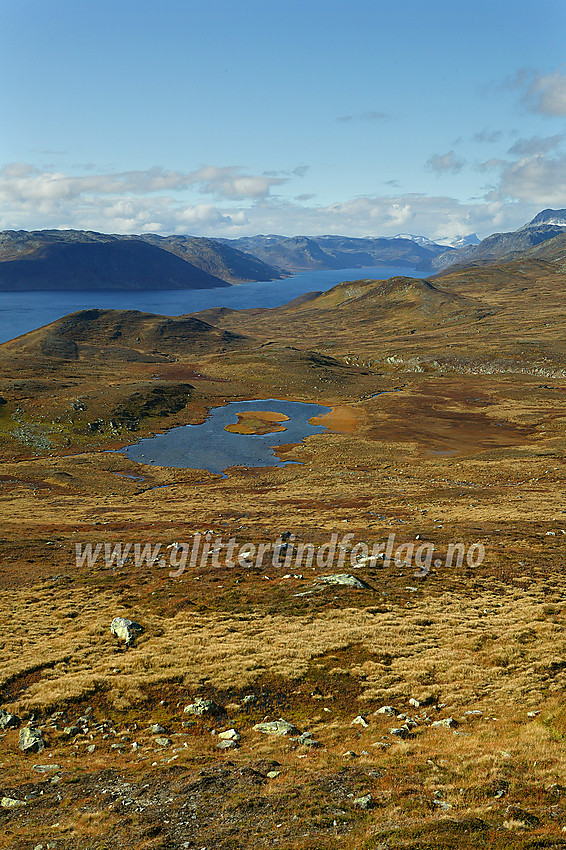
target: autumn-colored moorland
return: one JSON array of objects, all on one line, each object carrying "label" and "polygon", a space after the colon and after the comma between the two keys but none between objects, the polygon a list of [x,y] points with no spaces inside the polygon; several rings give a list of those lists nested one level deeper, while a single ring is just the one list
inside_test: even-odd
[{"label": "autumn-colored moorland", "polygon": [[[566,644],[565,623],[566,273],[562,262],[533,259],[455,271],[428,280],[401,278],[347,282],[311,299],[271,310],[209,310],[193,316],[165,317],[132,311],[92,310],[76,313],[0,346],[0,494],[3,520],[0,571],[0,709],[20,719],[0,730],[0,848],[130,848],[292,848],[358,850],[405,848],[566,848]],[[332,410],[318,420],[327,430],[277,451],[285,467],[233,467],[223,476],[203,470],[135,463],[115,450],[178,425],[202,423],[211,407],[251,398],[316,402]],[[169,554],[207,532],[209,540],[257,545],[281,540],[280,561],[202,557],[184,569],[173,570]],[[167,559],[136,564],[133,549],[122,562],[76,563],[76,545],[160,542]],[[394,548],[435,546],[430,570],[396,558],[367,560],[357,543],[384,543],[394,534]],[[259,411],[241,411],[232,432],[263,435],[286,429],[287,417],[272,404]],[[109,630],[115,616],[138,622],[144,630],[129,648]],[[330,569],[308,557],[308,548],[327,544],[334,534],[339,555]],[[22,753],[18,737],[27,728],[40,730],[46,749]],[[286,735],[264,734],[253,726],[282,719],[296,727]],[[446,557],[456,543],[485,551],[484,559]],[[362,586],[324,583],[329,573],[352,574]]]}]

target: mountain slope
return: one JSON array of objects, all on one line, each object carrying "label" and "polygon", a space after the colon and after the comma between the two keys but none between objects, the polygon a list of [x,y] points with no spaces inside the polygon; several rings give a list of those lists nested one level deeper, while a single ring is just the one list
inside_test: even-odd
[{"label": "mountain slope", "polygon": [[185,289],[219,287],[251,280],[263,281],[282,277],[281,270],[268,265],[254,257],[215,240],[180,236],[162,237],[151,234],[140,236],[119,236],[86,231],[7,231],[0,233],[0,290],[83,289]]},{"label": "mountain slope", "polygon": [[483,240],[477,245],[469,245],[454,251],[444,253],[432,260],[432,266],[439,271],[454,266],[477,265],[514,259],[521,252],[527,251],[537,245],[561,234],[566,230],[566,211],[548,209],[539,213],[529,222],[516,231],[493,234]]},{"label": "mountain slope", "polygon": [[148,233],[140,238],[181,258],[208,273],[230,283],[239,283],[249,281],[267,281],[281,278],[285,276],[281,269],[269,264],[254,256],[220,241],[204,237],[176,236],[160,236]]},{"label": "mountain slope", "polygon": [[244,251],[251,253],[268,263],[282,268],[289,272],[298,272],[312,270],[373,267],[378,266],[404,266],[425,269],[431,268],[431,260],[438,255],[447,251],[446,247],[432,243],[422,244],[412,238],[363,238],[329,235],[311,237],[303,236],[288,237],[277,235],[259,235],[251,237],[244,237],[234,240],[221,240]]},{"label": "mountain slope", "polygon": [[56,231],[25,234],[12,234],[0,244],[0,290],[108,290],[185,289],[221,287],[229,284],[170,253],[138,239],[124,239],[95,234],[93,239],[88,234],[73,233],[72,239]]},{"label": "mountain slope", "polygon": [[554,210],[556,209],[547,208],[539,213],[529,222],[525,225],[521,229],[542,225],[556,225],[566,228],[566,209]]}]

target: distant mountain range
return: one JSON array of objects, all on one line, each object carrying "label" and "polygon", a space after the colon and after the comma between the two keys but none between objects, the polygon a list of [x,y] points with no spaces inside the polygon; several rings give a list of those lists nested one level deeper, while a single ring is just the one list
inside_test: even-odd
[{"label": "distant mountain range", "polygon": [[0,234],[0,290],[139,290],[198,289],[227,286],[235,282],[272,280],[284,276],[281,270],[267,265],[257,258],[210,239],[179,236],[162,237],[154,235],[132,236],[116,236],[87,231],[5,231]]},{"label": "distant mountain range", "polygon": [[220,241],[258,257],[265,262],[279,267],[290,273],[315,270],[374,267],[382,266],[415,267],[424,270],[432,268],[431,261],[440,254],[445,253],[447,249],[423,237],[407,237],[403,235],[391,238],[369,237],[352,237],[332,235],[287,237],[279,235],[260,235],[251,237],[242,237],[232,240],[224,239]]},{"label": "distant mountain range", "polygon": [[456,238],[449,247],[419,235],[399,234],[394,237],[302,236],[260,235],[235,239],[214,239],[188,236],[116,235],[74,230],[0,231],[0,291],[50,290],[148,290],[213,288],[251,281],[278,280],[296,272],[392,266],[439,272],[449,268],[510,261],[524,255],[541,259],[563,259],[566,229],[566,209],[545,209],[517,231],[493,234],[480,242],[475,234]]},{"label": "distant mountain range", "polygon": [[399,239],[409,239],[424,247],[441,247],[445,250],[448,248],[459,248],[468,245],[474,245],[479,244],[480,240],[475,233],[464,236],[460,236],[450,239],[443,239],[439,241],[435,241],[431,240],[427,237],[409,234],[398,234],[392,238]]},{"label": "distant mountain range", "polygon": [[566,233],[566,209],[558,210],[546,209],[535,216],[532,220],[515,231],[494,234],[484,239],[476,245],[470,245],[443,253],[432,260],[432,267],[439,271],[455,266],[484,265],[488,263],[515,259],[525,252],[529,252],[529,256],[533,256],[529,250],[538,245]]}]

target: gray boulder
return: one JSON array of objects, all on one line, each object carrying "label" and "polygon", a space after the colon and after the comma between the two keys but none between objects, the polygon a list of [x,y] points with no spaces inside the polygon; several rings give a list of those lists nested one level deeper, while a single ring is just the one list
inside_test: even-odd
[{"label": "gray boulder", "polygon": [[393,716],[397,713],[396,712],[393,706],[384,706],[374,712],[375,716],[376,715],[382,714],[388,716]]},{"label": "gray boulder", "polygon": [[404,726],[400,727],[390,728],[390,734],[399,737],[403,739],[407,738],[409,734],[409,729]]},{"label": "gray boulder", "polygon": [[0,709],[0,729],[3,730],[13,728],[17,728],[21,723],[20,718],[13,714],[8,712],[3,709]]},{"label": "gray boulder", "polygon": [[366,583],[352,575],[346,574],[333,574],[335,575],[322,576],[318,577],[318,581],[326,584],[335,585],[342,585],[360,589],[370,589]]},{"label": "gray boulder", "polygon": [[264,722],[256,724],[253,728],[254,730],[265,734],[269,734],[281,736],[294,735],[299,735],[299,730],[292,724],[282,719],[276,721]]},{"label": "gray boulder", "polygon": [[432,722],[431,727],[434,728],[455,728],[458,726],[458,722],[452,717],[448,717],[441,720],[436,721]]},{"label": "gray boulder", "polygon": [[25,727],[20,730],[19,737],[19,749],[24,752],[39,752],[45,749],[45,745],[42,732],[38,729],[34,727]]},{"label": "gray boulder", "polygon": [[374,798],[371,793],[367,794],[354,799],[353,803],[360,808],[366,810],[372,808],[375,804]]},{"label": "gray boulder", "polygon": [[131,620],[119,617],[113,619],[110,628],[111,632],[119,639],[125,641],[127,648],[134,644],[136,638],[139,634],[143,633],[144,629],[141,625]]},{"label": "gray boulder", "polygon": [[238,741],[230,739],[230,740],[225,739],[220,741],[217,745],[217,749],[221,750],[225,750],[234,749],[238,748]]},{"label": "gray boulder", "polygon": [[233,741],[237,742],[241,740],[241,735],[236,729],[232,728],[227,730],[226,730],[219,733],[218,736],[220,740],[226,740]]},{"label": "gray boulder", "polygon": [[203,716],[207,715],[214,716],[225,714],[225,709],[212,700],[200,698],[196,698],[195,702],[184,707],[184,713],[191,714],[197,716]]}]

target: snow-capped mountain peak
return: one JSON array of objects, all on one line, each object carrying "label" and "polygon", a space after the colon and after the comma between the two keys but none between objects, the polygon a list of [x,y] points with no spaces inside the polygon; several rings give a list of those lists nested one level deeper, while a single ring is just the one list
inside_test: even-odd
[{"label": "snow-capped mountain peak", "polygon": [[410,240],[422,246],[427,246],[439,244],[428,238],[423,236],[402,233],[394,236],[393,239],[403,239]]},{"label": "snow-capped mountain peak", "polygon": [[566,209],[552,209],[548,208],[540,212],[529,222],[520,229],[524,229],[543,225],[566,227]]}]

